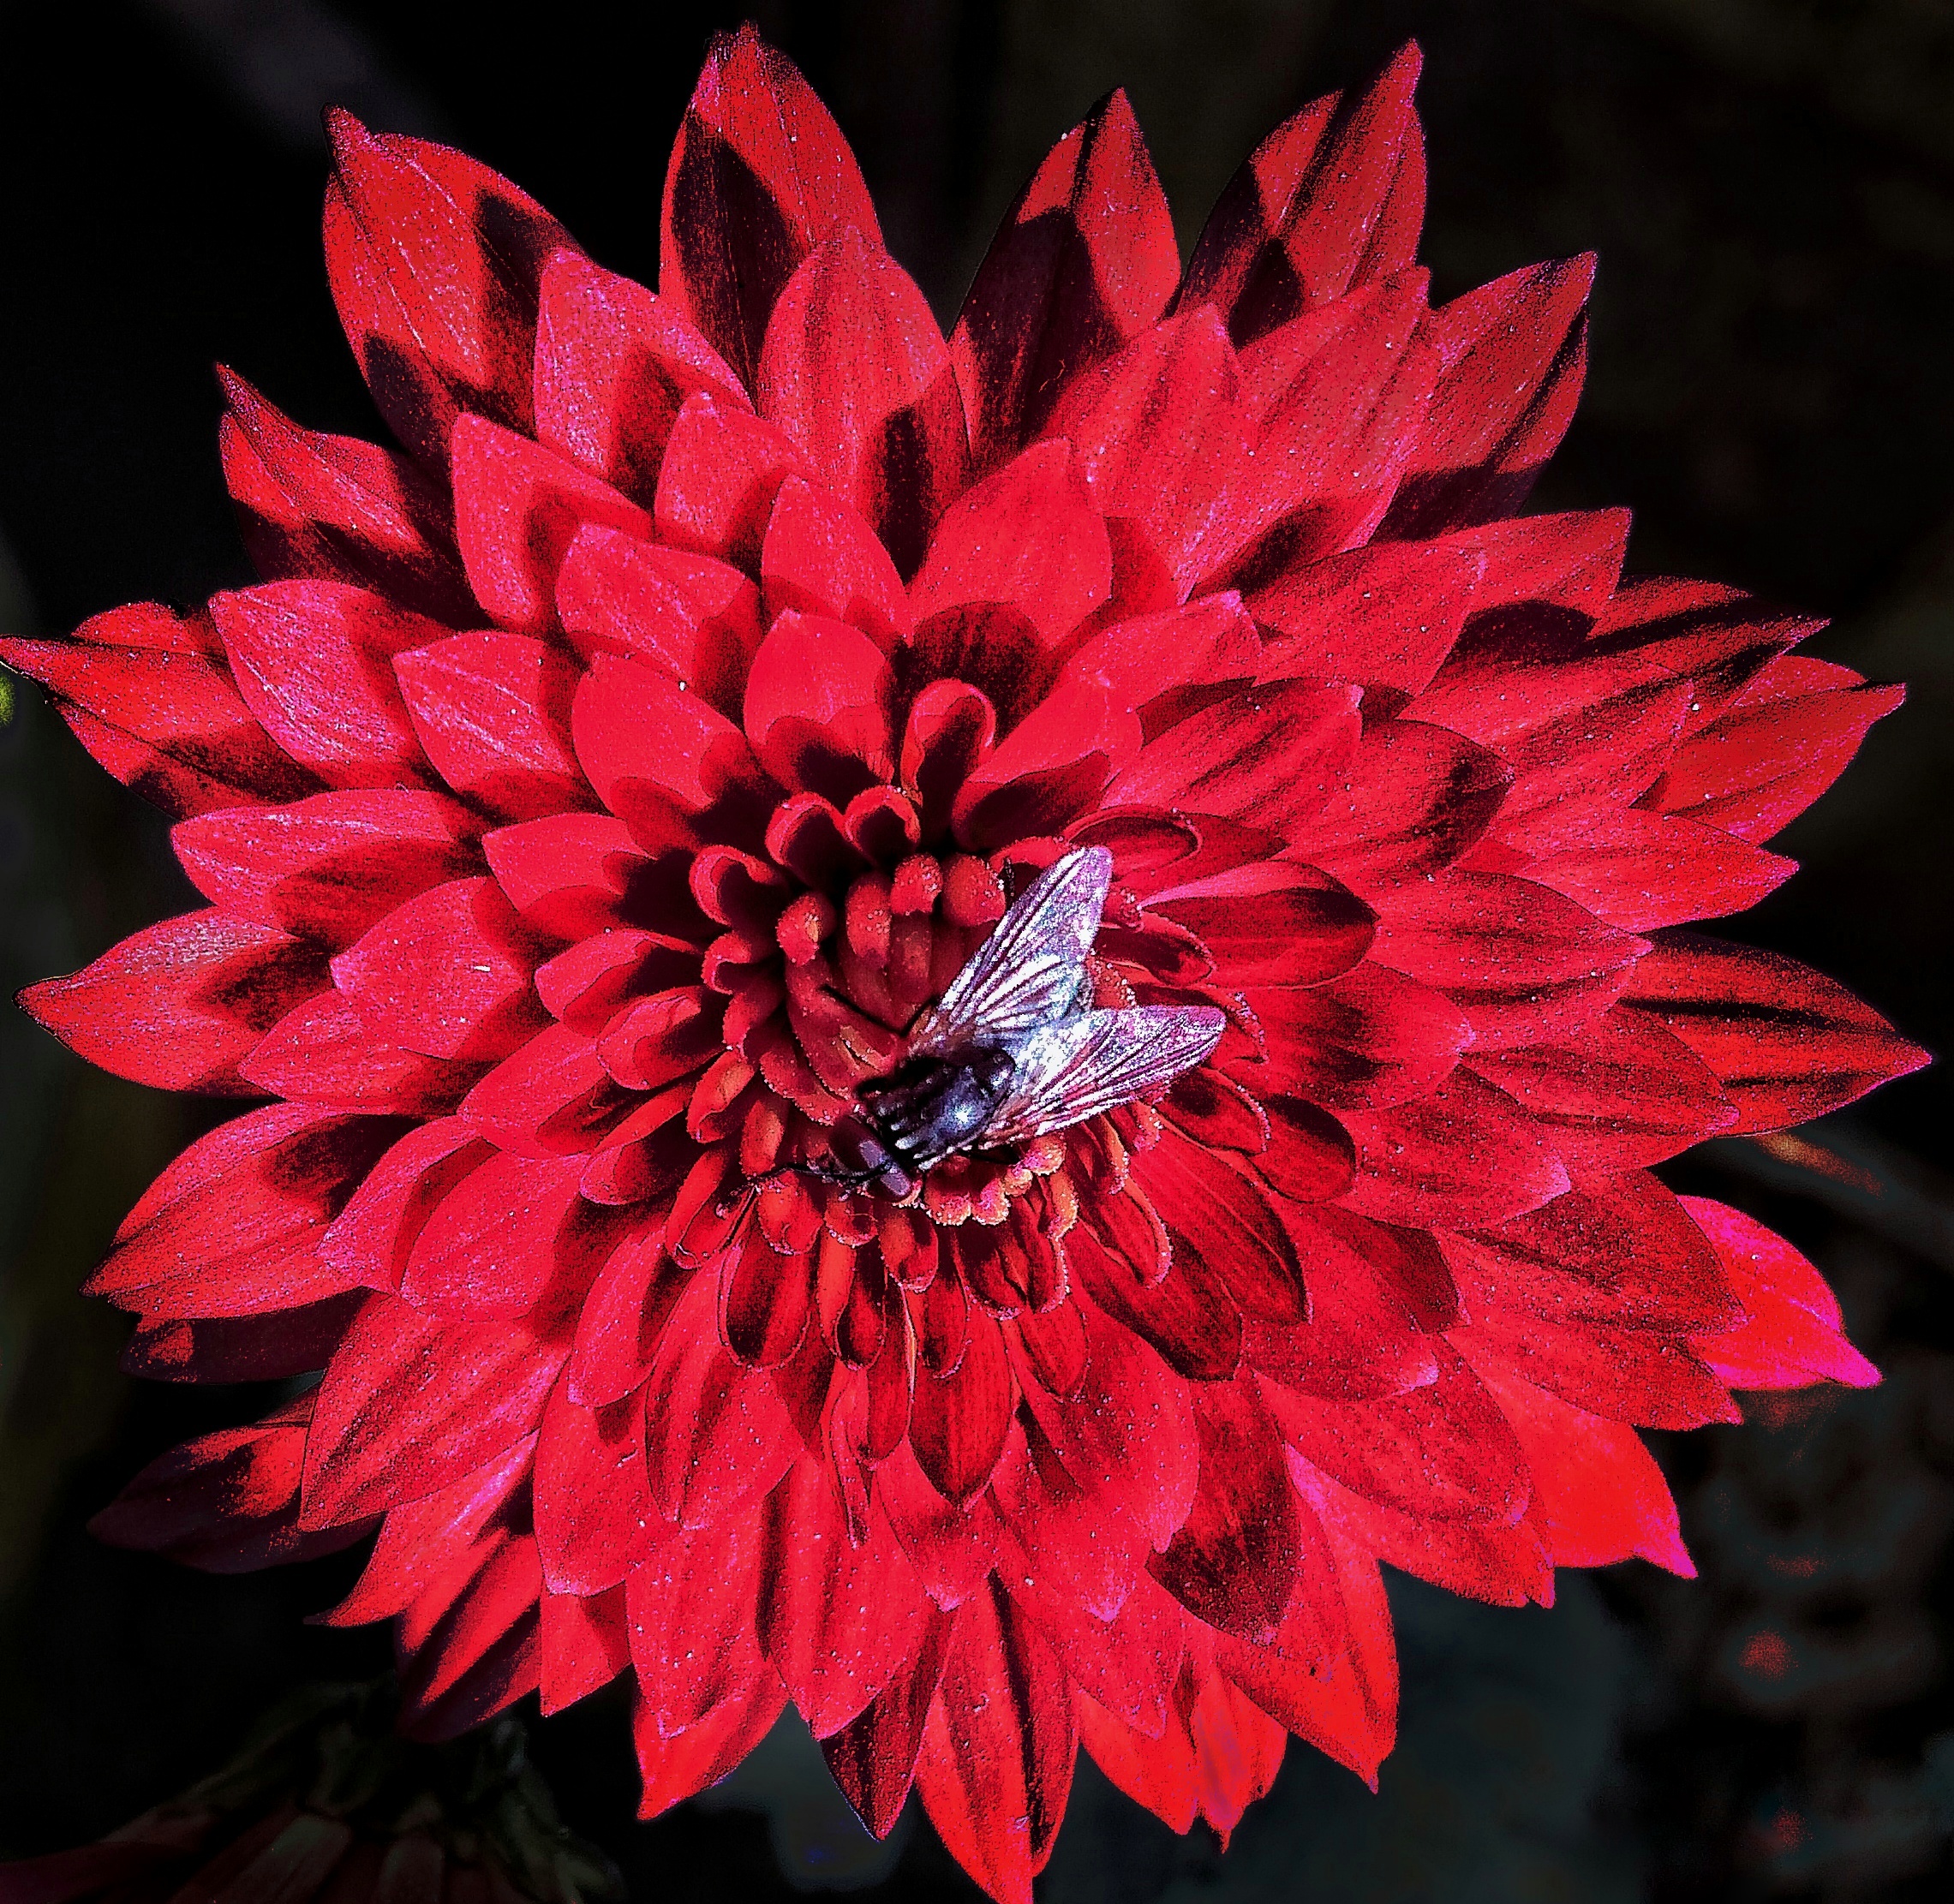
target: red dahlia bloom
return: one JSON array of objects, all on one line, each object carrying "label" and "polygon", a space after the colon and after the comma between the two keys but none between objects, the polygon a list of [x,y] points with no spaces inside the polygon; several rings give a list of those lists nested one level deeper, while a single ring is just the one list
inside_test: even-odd
[{"label": "red dahlia bloom", "polygon": [[[145,931],[27,1003],[78,1052],[141,1082],[272,1100],[194,1144],[133,1210],[90,1287],[140,1314],[132,1365],[179,1380],[325,1375],[270,1419],[166,1456],[104,1517],[108,1537],[236,1568],[379,1537],[339,1621],[396,1617],[414,1725],[445,1733],[538,1686],[553,1709],[631,1668],[648,1814],[726,1772],[793,1700],[869,1824],[887,1831],[912,1782],[950,1847],[996,1897],[1024,1899],[1061,1818],[1077,1745],[1170,1823],[1232,1827],[1297,1733],[1370,1778],[1391,1742],[1396,1679],[1379,1561],[1498,1603],[1548,1599],[1555,1568],[1639,1555],[1688,1572],[1669,1495],[1634,1430],[1737,1418],[1728,1388],[1873,1381],[1814,1269],[1745,1216],[1669,1192],[1647,1168],[1705,1136],[1795,1124],[1922,1061],[1875,1013],[1801,965],[1677,928],[1748,905],[1792,869],[1760,844],[1819,794],[1898,693],[1789,651],[1813,626],[1701,582],[1622,579],[1625,516],[1515,515],[1577,397],[1588,261],[1535,266],[1433,311],[1413,258],[1425,187],[1409,51],[1361,98],[1321,100],[1270,136],[1225,194],[1185,272],[1132,113],[1116,93],[1053,150],[1005,223],[948,342],[880,236],[856,164],[805,83],[750,32],[714,45],[670,164],[658,295],[605,272],[515,188],[455,152],[337,120],[325,235],[333,293],[377,402],[407,454],[307,432],[230,377],[223,462],[265,581],[190,612],[125,608],[58,642],[7,644],[110,770],[182,814],[176,850],[209,907]],[[862,1100],[1030,874],[1082,845],[1112,856],[1092,1002],[1218,1008],[1221,1043],[1171,1086],[1006,1153],[953,1154],[906,1199],[784,1166],[847,1167]]]}]

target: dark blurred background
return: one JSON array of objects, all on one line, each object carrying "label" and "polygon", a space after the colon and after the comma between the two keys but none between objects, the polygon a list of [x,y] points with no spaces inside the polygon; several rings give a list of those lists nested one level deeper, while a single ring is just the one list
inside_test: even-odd
[{"label": "dark blurred background", "polygon": [[[1588,395],[1539,506],[1633,505],[1632,569],[1715,576],[1836,619],[1813,650],[1913,689],[1841,786],[1787,839],[1803,874],[1732,928],[1820,964],[1939,1051],[1954,1049],[1946,982],[1954,916],[1954,7],[1933,0],[774,0],[750,9],[808,72],[861,153],[891,244],[948,319],[995,220],[1043,151],[1114,83],[1131,89],[1187,244],[1229,170],[1272,124],[1310,96],[1365,78],[1407,34],[1422,40],[1431,186],[1425,249],[1443,297],[1545,255],[1599,251]],[[1671,1174],[1771,1221],[1821,1262],[1885,1386],[1767,1403],[1747,1428],[1658,1438],[1702,1578],[1683,1584],[1639,1564],[1563,1579],[1553,1611],[1493,1612],[1408,1585],[1396,1594],[1406,1678],[1401,1742],[1376,1798],[1300,1746],[1224,1861],[1207,1839],[1174,1840],[1083,1767],[1043,1896],[1058,1904],[1143,1900],[1945,1898],[1954,1806],[1950,1537],[1954,1523],[1954,1211],[1948,1074],[1929,1070],[1819,1133],[1851,1169],[1816,1169],[1796,1145],[1711,1144]],[[653,282],[664,156],[709,33],[741,12],[673,0],[635,12],[555,0],[510,25],[457,0],[100,0],[85,6],[0,4],[0,625],[46,631],[131,598],[188,599],[249,579],[218,475],[212,360],[227,360],[308,424],[370,436],[377,425],[332,317],[316,243],[325,102],[466,146],[544,200],[604,264]],[[93,1545],[85,1517],[169,1441],[242,1417],[257,1398],[128,1383],[115,1366],[127,1325],[75,1289],[146,1178],[216,1113],[90,1073],[9,1011],[0,1045],[0,1855],[91,1837],[214,1765],[272,1695],[301,1676],[378,1671],[385,1637],[302,1626],[345,1587],[354,1562],[221,1582]],[[540,1728],[536,1746],[573,1821],[609,1847],[641,1898],[764,1897],[825,1880],[905,1898],[977,1896],[913,1815],[886,1852],[869,1847],[825,1789],[812,1744],[785,1730],[708,1804],[638,1826],[624,1708],[613,1695]],[[158,817],[94,769],[31,689],[16,689],[0,737],[0,983],[9,994],[189,903]]]}]

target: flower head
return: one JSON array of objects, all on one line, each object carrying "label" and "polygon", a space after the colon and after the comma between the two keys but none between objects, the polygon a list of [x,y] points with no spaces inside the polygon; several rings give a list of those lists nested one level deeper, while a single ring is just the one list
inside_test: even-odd
[{"label": "flower head", "polygon": [[[1496,1602],[1548,1598],[1555,1567],[1640,1555],[1688,1571],[1667,1490],[1634,1430],[1736,1418],[1729,1387],[1871,1381],[1815,1271],[1743,1216],[1671,1194],[1647,1169],[1710,1133],[1774,1129],[1840,1105],[1921,1057],[1840,988],[1786,959],[1677,929],[1751,904],[1792,869],[1760,844],[1823,791],[1897,693],[1789,651],[1813,626],[1708,584],[1622,579],[1623,516],[1516,514],[1579,392],[1588,262],[1535,266],[1434,310],[1413,257],[1425,187],[1408,51],[1361,97],[1319,101],[1271,135],[1224,196],[1186,269],[1130,110],[1116,93],[1056,146],[1011,212],[947,342],[881,237],[854,160],[798,74],[749,31],[714,45],[670,163],[658,294],[605,272],[517,188],[454,152],[337,120],[325,231],[333,295],[399,453],[301,429],[231,377],[222,454],[264,582],[188,612],[125,608],[56,643],[8,642],[110,770],[177,810],[181,861],[210,903],[27,994],[37,1017],[93,1060],[150,1083],[272,1099],[192,1146],[133,1210],[91,1287],[140,1313],[132,1364],[168,1378],[325,1375],[268,1420],[165,1456],[103,1517],[107,1537],[231,1568],[379,1537],[341,1620],[397,1618],[413,1727],[446,1733],[538,1686],[552,1708],[632,1669],[648,1813],[726,1773],[792,1699],[869,1825],[887,1830],[912,1783],[955,1854],[1000,1899],[1025,1899],[1061,1817],[1077,1745],[1170,1823],[1231,1828],[1297,1733],[1370,1777],[1392,1740],[1396,1675],[1379,1561]],[[1111,868],[1077,1009],[1193,1012],[1220,1028],[1204,1060],[1070,1123],[871,1182],[874,1086],[911,1058],[911,1034],[1039,871],[1088,848]]]}]

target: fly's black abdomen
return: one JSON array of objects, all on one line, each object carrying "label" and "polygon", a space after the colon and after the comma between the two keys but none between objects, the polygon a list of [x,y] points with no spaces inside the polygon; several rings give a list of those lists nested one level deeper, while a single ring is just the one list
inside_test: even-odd
[{"label": "fly's black abdomen", "polygon": [[861,1088],[862,1103],[877,1133],[893,1152],[917,1168],[925,1169],[971,1144],[983,1132],[1010,1083],[1015,1065],[1008,1053],[989,1048],[971,1047],[942,1057],[913,1059],[885,1079]]}]

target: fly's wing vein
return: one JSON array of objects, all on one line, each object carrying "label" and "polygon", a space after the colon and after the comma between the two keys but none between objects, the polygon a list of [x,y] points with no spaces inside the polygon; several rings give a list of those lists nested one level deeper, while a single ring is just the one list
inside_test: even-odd
[{"label": "fly's wing vein", "polygon": [[987,1144],[1020,1141],[1062,1129],[1132,1101],[1204,1060],[1215,1048],[1226,1023],[1222,1012],[1210,1007],[1145,1007],[1128,1010],[1091,1012],[1040,1027],[1013,1048],[1018,1066],[1009,1091],[987,1124],[982,1140]]},{"label": "fly's wing vein", "polygon": [[971,957],[911,1038],[910,1055],[942,1055],[971,1044],[1004,1046],[1073,1012],[1086,982],[1085,963],[1098,931],[1110,879],[1112,856],[1097,847],[1070,852],[1048,868],[1013,901],[992,934]]}]

